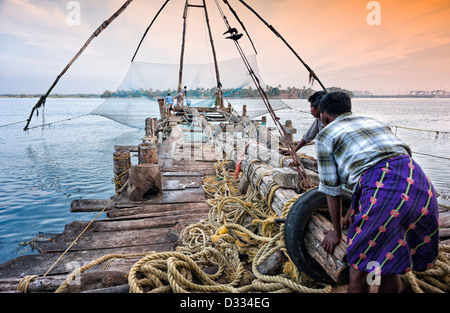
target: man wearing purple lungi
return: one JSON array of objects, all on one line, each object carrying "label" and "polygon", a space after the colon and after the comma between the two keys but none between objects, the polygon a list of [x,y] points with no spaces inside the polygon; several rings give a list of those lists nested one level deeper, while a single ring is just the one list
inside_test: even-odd
[{"label": "man wearing purple lungi", "polygon": [[[347,260],[351,266],[348,292],[368,292],[369,286],[367,279],[368,273],[375,273],[381,276],[380,292],[398,292],[401,284],[400,276],[407,271],[423,271],[432,267],[438,255],[439,238],[438,213],[438,203],[433,185],[417,163],[411,157],[411,149],[392,133],[386,125],[374,119],[351,115],[351,98],[343,92],[332,92],[325,96],[320,103],[321,119],[325,128],[316,136],[316,151],[320,180],[319,191],[325,193],[334,229],[327,232],[322,246],[330,254],[342,238],[342,226],[350,223],[347,238]],[[343,185],[353,192],[351,209],[342,221],[341,189]]]}]

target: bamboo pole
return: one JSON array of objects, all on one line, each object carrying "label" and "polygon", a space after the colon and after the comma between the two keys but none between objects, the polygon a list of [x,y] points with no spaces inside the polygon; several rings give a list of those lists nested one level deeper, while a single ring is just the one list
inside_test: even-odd
[{"label": "bamboo pole", "polygon": [[63,70],[57,77],[45,95],[41,96],[40,98],[33,108],[28,119],[27,118],[27,123],[25,127],[24,126],[24,131],[28,130],[29,123],[30,123],[35,110],[39,108],[43,105],[45,105],[45,102],[48,96],[56,85],[60,79],[66,72],[87,47],[93,39],[99,35],[104,29],[124,11],[133,0],[127,0],[110,18],[102,23],[86,42],[79,51],[66,66]]}]

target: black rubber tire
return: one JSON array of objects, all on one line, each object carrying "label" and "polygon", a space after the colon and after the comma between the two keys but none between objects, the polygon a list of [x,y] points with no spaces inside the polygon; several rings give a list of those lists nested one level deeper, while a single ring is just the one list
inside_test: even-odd
[{"label": "black rubber tire", "polygon": [[[285,222],[284,232],[285,244],[288,254],[291,259],[301,272],[303,272],[315,281],[327,284],[335,284],[333,280],[316,260],[308,253],[304,239],[304,236],[308,222],[313,213],[320,207],[327,204],[326,195],[318,191],[318,189],[314,189],[307,192],[294,203],[289,212]],[[351,194],[345,193],[342,196],[343,208],[349,208],[351,204]]]}]

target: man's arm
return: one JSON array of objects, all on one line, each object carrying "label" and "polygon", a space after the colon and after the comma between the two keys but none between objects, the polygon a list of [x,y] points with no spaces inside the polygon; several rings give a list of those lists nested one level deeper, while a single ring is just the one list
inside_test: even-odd
[{"label": "man's arm", "polygon": [[[296,151],[297,151],[303,147],[306,143],[302,138],[301,141],[296,145],[295,150]],[[287,148],[284,148],[280,149],[280,154],[287,155],[285,156],[290,155],[291,155],[291,153],[289,149]]]},{"label": "man's arm", "polygon": [[323,248],[330,254],[332,254],[336,246],[340,243],[342,236],[342,226],[341,222],[342,214],[342,200],[341,196],[336,196],[326,195],[327,201],[332,222],[333,226],[333,230],[324,231],[326,236],[322,244]]}]

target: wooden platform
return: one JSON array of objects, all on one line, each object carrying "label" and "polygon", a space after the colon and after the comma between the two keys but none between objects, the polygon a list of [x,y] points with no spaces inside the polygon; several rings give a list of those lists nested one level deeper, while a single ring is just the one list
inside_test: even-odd
[{"label": "wooden platform", "polygon": [[[173,251],[184,227],[207,217],[210,208],[206,201],[201,179],[206,175],[215,175],[214,165],[217,159],[213,145],[203,145],[203,149],[192,149],[197,143],[184,144],[176,136],[165,141],[159,150],[159,163],[162,175],[162,194],[145,202],[129,202],[124,195],[111,204],[107,210],[107,217],[95,221],[57,264],[46,277],[51,280],[61,283],[72,270],[108,254],[130,254],[154,251]],[[44,275],[74,240],[88,225],[89,221],[75,221],[65,227],[61,234],[45,234],[33,239],[30,244],[39,254],[21,256],[0,265],[0,292],[12,292],[22,276],[30,275]],[[99,285],[103,287],[122,285],[125,292],[127,281],[122,279],[128,272],[130,268],[140,257],[128,259],[116,259],[109,264],[108,270],[98,274],[96,279],[109,279],[110,283],[104,281]],[[90,200],[76,200],[72,202],[71,212],[101,211],[111,201],[108,199],[94,199]],[[66,291],[83,292],[80,288],[95,289],[92,283],[82,283],[83,287],[71,285]],[[30,284],[28,292],[44,292],[41,287]],[[47,287],[53,284],[48,282]]]}]

